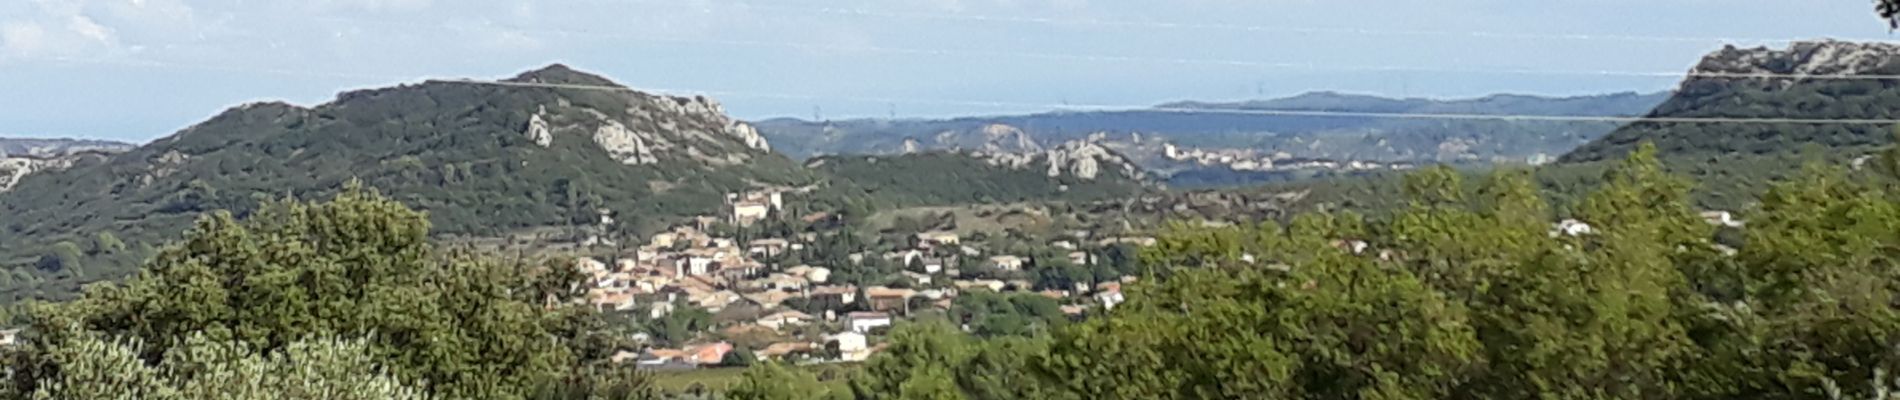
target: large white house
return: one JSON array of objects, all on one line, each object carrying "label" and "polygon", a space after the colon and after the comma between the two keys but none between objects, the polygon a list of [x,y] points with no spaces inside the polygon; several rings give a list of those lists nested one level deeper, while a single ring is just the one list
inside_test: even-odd
[{"label": "large white house", "polygon": [[893,323],[890,314],[879,312],[853,312],[846,315],[846,321],[852,332],[863,333],[867,333],[876,328],[883,327],[888,327]]}]

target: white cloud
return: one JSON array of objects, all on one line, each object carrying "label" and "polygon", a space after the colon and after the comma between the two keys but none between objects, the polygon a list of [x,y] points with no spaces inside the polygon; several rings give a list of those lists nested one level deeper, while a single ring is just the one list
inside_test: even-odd
[{"label": "white cloud", "polygon": [[99,24],[88,17],[81,15],[73,15],[67,20],[66,28],[72,32],[92,41],[102,44],[109,44],[115,41],[116,36],[113,30]]},{"label": "white cloud", "polygon": [[50,57],[106,56],[140,51],[148,46],[144,41],[161,38],[194,37],[191,32],[209,29],[196,23],[192,9],[181,0],[34,0],[30,3],[15,5],[0,18],[0,55],[25,58]]},{"label": "white cloud", "polygon": [[0,49],[9,54],[19,55],[37,53],[47,46],[47,34],[44,28],[35,23],[27,22],[5,22],[0,24]]},{"label": "white cloud", "polygon": [[375,12],[396,11],[414,11],[428,8],[433,5],[433,0],[322,0],[311,2],[321,8],[331,10],[358,10]]}]

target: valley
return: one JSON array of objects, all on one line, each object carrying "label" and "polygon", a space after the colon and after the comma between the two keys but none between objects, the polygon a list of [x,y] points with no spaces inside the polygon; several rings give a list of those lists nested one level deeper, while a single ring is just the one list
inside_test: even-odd
[{"label": "valley", "polygon": [[[1812,41],[1775,48],[1724,48],[1705,56],[1674,91],[1563,97],[1496,95],[1467,99],[1400,99],[1327,92],[1243,102],[1177,102],[1121,111],[1068,111],[945,119],[739,120],[710,97],[650,93],[559,63],[496,80],[438,79],[343,92],[322,103],[248,102],[143,145],[83,140],[0,139],[0,323],[8,375],[0,395],[55,392],[98,362],[176,399],[215,385],[195,369],[243,362],[310,382],[368,382],[364,392],[413,390],[454,398],[853,398],[1143,399],[1150,398],[1756,398],[1810,398],[1820,392],[1885,395],[1897,324],[1891,248],[1900,248],[1900,152],[1892,141],[1900,92],[1881,76],[1900,75],[1900,44]],[[300,368],[323,353],[335,371]]]}]

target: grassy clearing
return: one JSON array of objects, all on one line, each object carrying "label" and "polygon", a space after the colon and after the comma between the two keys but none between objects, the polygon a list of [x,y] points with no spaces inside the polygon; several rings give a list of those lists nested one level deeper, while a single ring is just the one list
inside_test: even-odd
[{"label": "grassy clearing", "polygon": [[864,228],[867,232],[877,232],[891,228],[899,217],[928,220],[945,213],[953,214],[956,227],[952,231],[965,236],[978,232],[998,234],[1011,229],[1033,231],[1048,229],[1052,222],[1046,209],[1039,204],[1029,203],[956,206],[944,207],[916,207],[882,211],[867,219]]}]

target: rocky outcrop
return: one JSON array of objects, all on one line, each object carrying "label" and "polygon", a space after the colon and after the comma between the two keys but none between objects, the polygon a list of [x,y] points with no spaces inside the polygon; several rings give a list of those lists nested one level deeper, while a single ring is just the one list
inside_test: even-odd
[{"label": "rocky outcrop", "polygon": [[593,139],[600,146],[616,159],[624,164],[633,165],[653,164],[659,160],[654,156],[652,149],[640,135],[628,130],[625,126],[617,122],[610,121],[597,129]]},{"label": "rocky outcrop", "polygon": [[771,148],[765,137],[758,132],[756,128],[749,124],[738,121],[729,121],[725,132],[737,139],[753,150],[770,152]]},{"label": "rocky outcrop", "polygon": [[658,96],[653,103],[661,112],[681,114],[689,117],[700,118],[721,126],[719,133],[737,140],[748,148],[759,151],[771,151],[770,145],[762,135],[750,124],[731,119],[725,112],[720,104],[703,96],[683,97]]},{"label": "rocky outcrop", "polygon": [[115,154],[129,150],[135,146],[131,144],[118,142],[97,140],[0,138],[0,157],[57,158],[87,152],[93,152],[105,154]]},{"label": "rocky outcrop", "polygon": [[1044,157],[1048,176],[1057,177],[1066,175],[1088,180],[1095,179],[1105,172],[1114,171],[1119,172],[1126,178],[1141,179],[1144,175],[1134,163],[1115,152],[1094,142],[1088,141],[1072,141],[1046,151]]},{"label": "rocky outcrop", "polygon": [[16,157],[0,156],[0,192],[6,192],[17,186],[20,181],[32,174],[69,168],[83,158],[90,156],[103,156],[104,153],[93,152],[95,153],[85,153],[71,154],[48,158]]},{"label": "rocky outcrop", "polygon": [[1024,153],[1041,151],[1042,147],[1026,133],[1017,127],[1001,124],[989,124],[980,129],[983,142],[980,149],[985,152],[1009,152]]},{"label": "rocky outcrop", "polygon": [[9,190],[29,174],[34,172],[36,165],[35,160],[23,158],[0,158],[0,192]]},{"label": "rocky outcrop", "polygon": [[1042,169],[1049,178],[1071,177],[1087,180],[1093,180],[1110,172],[1118,173],[1122,177],[1139,180],[1145,178],[1145,173],[1130,160],[1118,153],[1094,141],[1079,140],[1064,143],[1044,151],[1020,153],[1003,153],[973,152],[989,164],[1012,168],[1029,168],[1033,166]]},{"label": "rocky outcrop", "polygon": [[530,118],[529,123],[524,133],[531,141],[540,146],[545,148],[551,146],[553,138],[549,125],[543,117],[547,111],[544,105],[534,114]]},{"label": "rocky outcrop", "polygon": [[1900,59],[1900,45],[1885,43],[1865,43],[1830,40],[1794,42],[1787,49],[1774,49],[1763,47],[1744,49],[1729,46],[1705,57],[1694,69],[1694,73],[1724,75],[1857,75],[1889,71]]},{"label": "rocky outcrop", "polygon": [[102,157],[123,152],[133,148],[132,144],[97,140],[47,139],[22,139],[0,138],[0,193],[11,189],[27,176],[34,173],[64,169],[87,157]]}]

